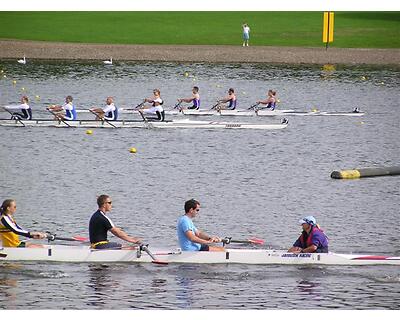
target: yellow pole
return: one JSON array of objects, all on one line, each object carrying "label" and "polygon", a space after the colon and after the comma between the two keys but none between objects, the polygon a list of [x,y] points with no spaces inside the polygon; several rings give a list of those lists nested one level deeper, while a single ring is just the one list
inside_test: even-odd
[{"label": "yellow pole", "polygon": [[331,42],[333,42],[334,22],[334,13],[332,12],[324,12],[323,19],[323,43],[326,43],[326,49],[328,48],[328,44]]}]

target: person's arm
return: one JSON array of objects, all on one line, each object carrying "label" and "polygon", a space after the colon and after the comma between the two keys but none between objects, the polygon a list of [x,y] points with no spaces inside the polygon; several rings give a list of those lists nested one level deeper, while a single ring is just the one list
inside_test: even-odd
[{"label": "person's arm", "polygon": [[15,105],[3,107],[6,109],[9,110],[14,110],[29,109],[29,106],[26,104],[21,104],[19,105]]},{"label": "person's arm", "polygon": [[119,228],[117,227],[112,227],[110,230],[111,233],[121,239],[128,242],[137,244],[141,243],[141,239],[129,236],[128,234]]},{"label": "person's arm", "polygon": [[206,238],[205,235],[206,234],[200,234],[202,233],[198,231],[197,230],[195,234],[192,230],[189,230],[185,232],[185,234],[190,241],[195,243],[204,244],[211,244],[213,241],[210,240],[212,239],[207,236]]},{"label": "person's arm", "polygon": [[261,100],[257,101],[257,103],[264,104],[265,105],[269,103],[270,103],[271,100],[269,98],[265,100]]},{"label": "person's arm", "polygon": [[39,232],[30,232],[22,228],[17,224],[12,221],[8,216],[3,216],[1,219],[1,223],[9,230],[18,235],[20,235],[29,238],[42,239],[46,237],[45,233]]},{"label": "person's arm", "polygon": [[288,251],[288,252],[295,253],[300,253],[302,249],[301,246],[301,244],[300,239],[297,239],[293,245]]},{"label": "person's arm", "polygon": [[232,98],[229,96],[227,97],[225,97],[219,100],[218,101],[218,102],[223,103],[229,102],[228,101]]},{"label": "person's arm", "polygon": [[207,240],[210,242],[220,242],[222,241],[221,238],[220,238],[216,236],[210,236],[206,233],[202,231],[198,230],[197,229],[196,236],[197,236],[202,239]]},{"label": "person's arm", "polygon": [[300,252],[305,253],[312,253],[316,251],[318,247],[317,246],[313,244],[313,245],[310,246],[306,248],[301,250]]},{"label": "person's arm", "polygon": [[52,105],[47,108],[47,109],[55,112],[59,112],[63,110],[64,110],[63,106],[57,105]]},{"label": "person's arm", "polygon": [[104,113],[103,109],[98,107],[93,107],[91,108],[90,109],[90,110],[96,113]]},{"label": "person's arm", "polygon": [[184,98],[178,99],[178,102],[184,102],[188,103],[192,102],[194,98],[193,97],[191,98]]}]

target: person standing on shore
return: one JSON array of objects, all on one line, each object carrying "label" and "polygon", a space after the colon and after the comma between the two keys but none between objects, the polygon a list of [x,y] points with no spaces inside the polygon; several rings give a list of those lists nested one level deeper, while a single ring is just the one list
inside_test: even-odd
[{"label": "person standing on shore", "polygon": [[250,27],[246,24],[248,23],[244,23],[242,26],[243,30],[243,47],[245,46],[249,46],[250,31]]}]

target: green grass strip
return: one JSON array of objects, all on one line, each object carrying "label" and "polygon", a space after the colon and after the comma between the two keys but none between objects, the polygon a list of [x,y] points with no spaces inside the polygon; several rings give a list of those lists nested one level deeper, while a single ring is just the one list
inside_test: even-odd
[{"label": "green grass strip", "polygon": [[[323,12],[317,12],[0,12],[0,39],[16,39],[87,43],[132,44],[163,44],[200,45],[242,45],[242,23],[246,22],[250,25],[251,33],[250,44],[262,46],[287,46],[322,47],[322,32]],[[400,48],[400,12],[335,12],[334,42],[329,46],[333,47],[364,48]]]}]

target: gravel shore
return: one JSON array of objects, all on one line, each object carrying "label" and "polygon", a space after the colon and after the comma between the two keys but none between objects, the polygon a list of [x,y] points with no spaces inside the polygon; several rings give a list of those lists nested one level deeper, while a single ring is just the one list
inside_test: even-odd
[{"label": "gravel shore", "polygon": [[256,46],[244,47],[240,46],[184,45],[126,45],[92,44],[49,42],[9,40],[0,40],[0,59],[13,59],[20,58],[25,55],[27,59],[42,59],[101,60],[108,59],[112,56],[114,60],[137,61],[167,61],[190,62],[226,62],[237,63],[244,62],[306,64],[325,64],[329,63],[358,65],[362,64],[379,65],[400,65],[400,49],[368,49],[346,48],[323,48],[279,47]]}]

